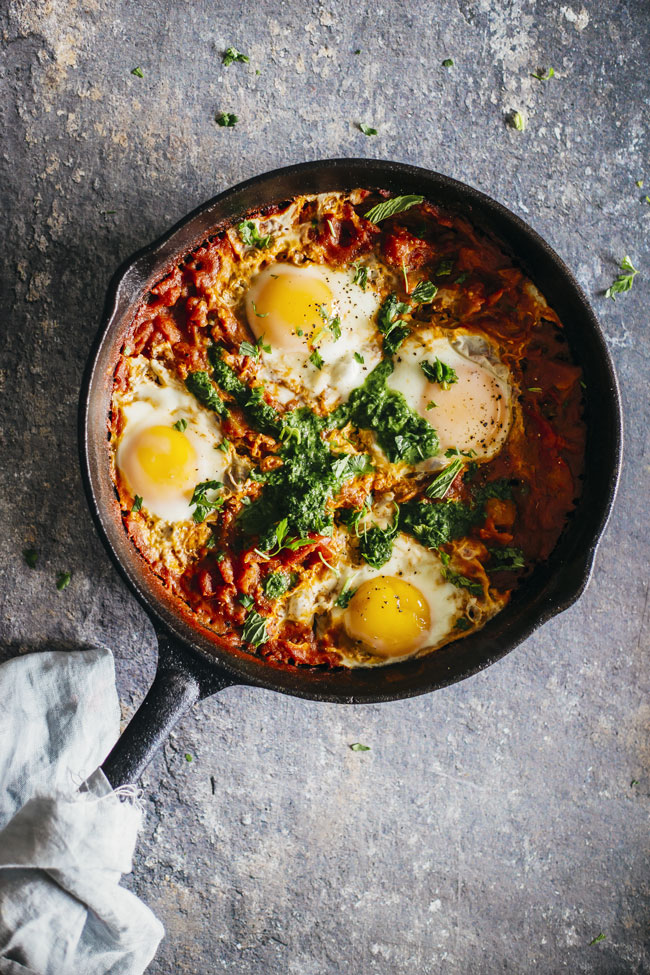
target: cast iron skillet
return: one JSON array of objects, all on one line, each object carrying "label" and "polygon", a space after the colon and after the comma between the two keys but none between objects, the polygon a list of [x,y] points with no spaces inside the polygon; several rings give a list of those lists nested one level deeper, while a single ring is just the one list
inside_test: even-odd
[{"label": "cast iron skillet", "polygon": [[[232,684],[247,684],[315,700],[347,703],[389,701],[426,693],[473,675],[510,651],[545,622],[571,605],[583,591],[589,579],[597,547],[614,499],[619,475],[622,437],[619,392],[611,360],[601,330],[583,292],[561,259],[528,225],[501,205],[475,189],[443,175],[399,163],[362,159],[335,159],[295,165],[252,178],[216,196],[121,266],[110,284],[102,324],[87,367],[80,398],[80,449],[83,480],[97,530],[120,572],[149,615],[159,638],[159,658],[155,679],[140,708],[102,766],[113,786],[136,781],[177,720],[196,702]],[[573,353],[585,372],[588,433],[583,491],[578,506],[548,562],[538,566],[505,609],[478,632],[423,658],[384,668],[329,671],[317,668],[280,668],[248,654],[221,650],[208,630],[193,622],[147,567],[123,529],[117,497],[109,472],[107,425],[113,374],[125,333],[143,296],[182,256],[201,243],[218,224],[254,208],[299,194],[346,190],[356,187],[384,188],[395,194],[420,193],[433,202],[460,209],[473,223],[498,237],[558,312]]]}]

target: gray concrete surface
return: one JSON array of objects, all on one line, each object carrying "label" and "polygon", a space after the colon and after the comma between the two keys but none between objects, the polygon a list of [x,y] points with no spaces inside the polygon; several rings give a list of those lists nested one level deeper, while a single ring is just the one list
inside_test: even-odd
[{"label": "gray concrete surface", "polygon": [[[573,268],[601,319],[620,375],[626,416],[626,462],[619,499],[585,597],[500,663],[461,685],[409,702],[344,709],[233,687],[186,718],[144,778],[146,820],[130,885],[162,919],[168,932],[150,972],[327,975],[470,973],[637,973],[650,971],[648,936],[648,350],[650,171],[647,130],[650,45],[647,5],[640,1],[444,0],[211,3],[206,0],[27,0],[2,3],[1,191],[2,195],[2,544],[0,637],[3,656],[45,647],[101,641],[114,649],[125,719],[141,700],[155,667],[152,627],[114,572],[93,530],[81,489],[76,452],[76,406],[80,379],[110,275],[119,262],[217,190],[276,165],[318,157],[364,155],[404,160],[440,170],[486,190],[529,221]],[[613,303],[602,296],[626,252],[641,270],[632,291]],[[231,43],[250,56],[250,65],[220,66],[220,52]],[[235,129],[218,129],[213,116],[224,109],[240,115]],[[515,108],[527,116],[525,132],[508,129],[503,118]],[[41,554],[35,571],[24,565],[20,551],[30,544]],[[57,593],[54,577],[63,568],[74,572],[70,588]],[[551,65],[556,78],[540,83],[529,74]],[[361,135],[359,121],[377,126],[377,138]],[[350,752],[354,740],[370,745],[369,753]]]}]

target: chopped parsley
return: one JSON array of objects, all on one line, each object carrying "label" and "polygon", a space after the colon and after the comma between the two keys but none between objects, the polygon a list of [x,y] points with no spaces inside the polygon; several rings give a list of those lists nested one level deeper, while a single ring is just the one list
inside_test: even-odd
[{"label": "chopped parsley", "polygon": [[446,68],[449,68],[454,66],[454,62],[452,58],[448,58],[442,61],[442,66]]},{"label": "chopped parsley", "polygon": [[185,753],[185,758],[186,762],[191,763],[193,760],[193,758],[191,754],[189,753]]},{"label": "chopped parsley", "polygon": [[420,204],[424,201],[424,197],[420,195],[404,195],[390,199],[378,204],[365,213],[365,218],[376,224],[398,213],[400,213],[416,205]]},{"label": "chopped parsley", "polygon": [[371,750],[370,747],[365,745],[357,742],[349,745],[350,750],[357,752],[363,752]]},{"label": "chopped parsley", "polygon": [[366,563],[373,568],[378,569],[388,562],[391,557],[393,548],[393,540],[398,532],[399,514],[399,508],[394,523],[383,529],[375,524],[369,529],[364,531],[360,537],[360,552]]},{"label": "chopped parsley", "polygon": [[430,303],[435,297],[439,290],[437,286],[430,281],[420,281],[410,296],[413,301],[420,304]]},{"label": "chopped parsley", "polygon": [[254,601],[253,597],[246,593],[242,593],[238,596],[238,600],[243,607],[249,609],[254,605]]},{"label": "chopped parsley", "polygon": [[140,511],[142,507],[143,501],[143,497],[137,494],[134,499],[133,504],[131,509],[131,513],[136,513]]},{"label": "chopped parsley", "polygon": [[329,315],[325,305],[322,304],[318,306],[318,312],[325,325],[330,330],[336,342],[341,336],[341,326],[340,317],[336,315]]},{"label": "chopped parsley", "polygon": [[420,364],[422,370],[427,378],[433,383],[438,383],[443,390],[448,390],[450,386],[458,381],[458,376],[454,369],[441,361],[437,357],[432,364],[424,359]]},{"label": "chopped parsley", "polygon": [[301,547],[312,544],[312,539],[308,537],[301,538],[297,537],[290,537],[289,530],[288,518],[283,518],[275,527],[275,544],[272,550],[268,552],[269,557],[273,557],[279,554],[280,550],[287,549],[294,551]]},{"label": "chopped parsley", "polygon": [[367,136],[374,136],[378,134],[378,130],[370,126],[365,123],[360,123],[359,127],[362,133]]},{"label": "chopped parsley", "polygon": [[31,548],[23,549],[23,557],[26,563],[30,568],[35,569],[38,559],[38,553],[35,549]]},{"label": "chopped parsley", "polygon": [[182,433],[186,430],[188,424],[186,418],[181,418],[173,424],[174,429]]},{"label": "chopped parsley", "polygon": [[366,288],[368,279],[368,267],[361,264],[353,265],[355,272],[353,282],[354,284],[358,284],[364,292]]},{"label": "chopped parsley", "polygon": [[252,220],[239,222],[237,229],[240,237],[245,246],[252,247],[259,249],[265,249],[269,247],[273,239],[271,234],[261,236],[258,225]]},{"label": "chopped parsley", "polygon": [[350,581],[348,580],[339,594],[334,605],[344,609],[348,606],[350,602],[357,590],[350,585]]},{"label": "chopped parsley", "polygon": [[220,443],[216,445],[216,448],[226,454],[229,450],[231,445],[229,440],[224,437],[220,442]]},{"label": "chopped parsley", "polygon": [[439,442],[435,431],[430,423],[409,407],[402,393],[387,388],[387,380],[394,368],[391,359],[384,359],[369,374],[362,385],[352,391],[346,404],[339,407],[330,416],[337,426],[343,427],[348,421],[357,427],[373,431],[381,448],[391,462],[404,461],[411,464],[437,453]]},{"label": "chopped parsley", "polygon": [[243,356],[247,356],[256,359],[259,357],[260,351],[271,353],[271,346],[264,342],[264,336],[258,338],[255,345],[245,340],[240,343],[239,354]]},{"label": "chopped parsley", "polygon": [[395,293],[391,293],[383,302],[378,312],[377,323],[379,330],[384,336],[383,347],[384,352],[388,357],[395,353],[406,337],[410,334],[410,330],[398,316],[410,312],[410,306],[398,300]]},{"label": "chopped parsley", "polygon": [[138,66],[131,70],[131,74],[139,78],[144,78],[144,74],[141,68],[141,67]]},{"label": "chopped parsley", "polygon": [[203,371],[195,371],[188,374],[185,380],[185,385],[189,392],[193,394],[200,403],[223,417],[228,416],[228,408],[219,395],[213,385],[207,372]]},{"label": "chopped parsley", "polygon": [[255,610],[250,610],[245,620],[242,632],[242,640],[250,644],[256,648],[266,642],[268,638],[266,630],[266,618],[257,613]]},{"label": "chopped parsley", "polygon": [[321,370],[324,364],[324,360],[317,349],[314,350],[309,357],[309,361],[319,370]]},{"label": "chopped parsley", "polygon": [[268,599],[276,600],[295,585],[299,577],[296,572],[288,573],[280,571],[269,574],[262,583],[263,590]]},{"label": "chopped parsley", "polygon": [[514,547],[506,547],[502,548],[489,548],[488,550],[491,560],[490,571],[514,571],[525,568],[525,558],[522,550]]},{"label": "chopped parsley", "polygon": [[[275,436],[279,434],[281,422],[277,411],[263,400],[263,392],[261,386],[250,388],[239,379],[235,373],[223,360],[221,348],[213,344],[208,351],[208,358],[213,371],[214,380],[220,388],[233,397],[238,406],[245,412],[252,425],[261,432]],[[220,400],[220,401],[227,414],[227,406]],[[200,375],[196,373],[189,375]]]},{"label": "chopped parsley", "polygon": [[364,364],[365,362],[364,356],[360,353],[358,352],[354,352],[354,359],[360,364]]},{"label": "chopped parsley", "polygon": [[465,588],[473,595],[479,596],[483,594],[483,587],[481,583],[468,577],[458,573],[444,565],[441,571],[443,577],[453,585],[459,588]]},{"label": "chopped parsley", "polygon": [[227,67],[236,62],[249,63],[249,57],[241,53],[235,48],[231,46],[227,48],[223,55],[222,62],[223,66]]},{"label": "chopped parsley", "polygon": [[69,571],[63,571],[58,574],[56,582],[56,586],[57,590],[62,591],[71,583],[72,573]]},{"label": "chopped parsley", "polygon": [[221,127],[234,127],[239,120],[237,115],[233,113],[222,112],[215,117],[216,123]]},{"label": "chopped parsley", "polygon": [[211,499],[207,495],[208,490],[212,492],[218,490],[223,487],[222,482],[215,480],[206,480],[196,485],[190,502],[190,506],[195,506],[195,510],[193,513],[193,519],[196,524],[202,523],[210,512],[219,510],[223,506],[224,498]]},{"label": "chopped parsley", "polygon": [[629,256],[625,255],[620,264],[622,273],[618,275],[614,282],[605,292],[605,296],[615,300],[615,295],[629,291],[632,286],[634,278],[638,272],[634,267]]},{"label": "chopped parsley", "polygon": [[453,482],[463,466],[463,461],[456,459],[436,476],[426,489],[426,495],[430,498],[443,499],[451,487]]},{"label": "chopped parsley", "polygon": [[400,505],[400,527],[426,547],[436,549],[452,540],[465,537],[473,526],[484,519],[484,508],[453,501],[446,501],[430,503],[412,500]]},{"label": "chopped parsley", "polygon": [[547,71],[544,73],[541,69],[536,73],[531,73],[531,77],[539,81],[545,81],[549,80],[555,76],[555,72],[553,67],[549,67]]}]

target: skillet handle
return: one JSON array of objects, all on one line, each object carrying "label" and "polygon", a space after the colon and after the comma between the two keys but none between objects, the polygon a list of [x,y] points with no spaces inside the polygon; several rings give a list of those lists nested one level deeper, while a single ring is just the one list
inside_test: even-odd
[{"label": "skillet handle", "polygon": [[135,783],[176,724],[196,702],[234,683],[225,673],[214,666],[196,664],[192,667],[188,666],[187,658],[167,635],[159,631],[159,664],[153,683],[137,711],[105,760],[101,767],[113,788]]}]

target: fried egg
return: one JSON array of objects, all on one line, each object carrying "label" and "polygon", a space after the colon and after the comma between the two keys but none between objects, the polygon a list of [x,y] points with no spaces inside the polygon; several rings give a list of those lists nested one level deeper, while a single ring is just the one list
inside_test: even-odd
[{"label": "fried egg", "polygon": [[325,394],[327,406],[345,400],[353,389],[361,385],[368,374],[381,359],[381,345],[374,321],[381,299],[368,285],[365,291],[353,281],[354,270],[340,271],[314,264],[296,266],[285,263],[272,263],[253,278],[245,298],[247,320],[253,334],[271,347],[271,353],[261,352],[262,372],[298,391],[305,389],[313,395]]},{"label": "fried egg", "polygon": [[228,465],[228,454],[215,448],[224,439],[217,418],[203,410],[182,384],[158,364],[154,373],[146,360],[135,360],[135,373],[128,401],[116,398],[116,403],[122,415],[121,432],[115,456],[116,467],[134,497],[142,497],[142,510],[167,522],[191,520],[193,512],[190,502],[196,484],[208,480],[221,480]]},{"label": "fried egg", "polygon": [[[478,460],[489,460],[501,450],[508,436],[512,421],[512,381],[508,369],[499,360],[496,349],[484,337],[468,333],[455,333],[453,338],[436,337],[433,330],[425,328],[417,331],[404,341],[395,358],[395,370],[388,380],[389,387],[403,394],[409,406],[427,420],[436,430],[440,443],[440,457],[450,448],[469,453]],[[436,359],[455,371],[456,381],[442,384],[431,380],[422,369],[422,363],[435,364]],[[440,466],[434,457],[433,462],[423,462],[425,467]]]},{"label": "fried egg", "polygon": [[341,624],[347,639],[347,646],[338,647],[343,656],[343,662],[349,666],[385,664],[411,656],[426,648],[431,649],[440,645],[454,635],[455,622],[477,601],[466,589],[456,587],[443,576],[444,567],[438,554],[424,547],[404,533],[395,538],[391,559],[379,571],[365,564],[357,570],[350,568],[340,574],[338,593],[348,588],[355,591],[346,608],[334,605],[329,618],[331,625]]}]

